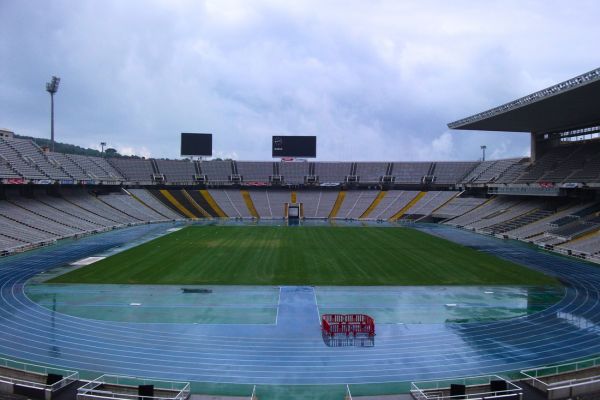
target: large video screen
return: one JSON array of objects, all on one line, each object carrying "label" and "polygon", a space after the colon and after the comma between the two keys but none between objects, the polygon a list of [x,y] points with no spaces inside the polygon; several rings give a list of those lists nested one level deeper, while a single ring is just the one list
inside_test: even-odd
[{"label": "large video screen", "polygon": [[273,136],[272,141],[272,157],[297,157],[316,158],[316,136]]},{"label": "large video screen", "polygon": [[212,156],[212,134],[200,133],[181,133],[181,156]]}]

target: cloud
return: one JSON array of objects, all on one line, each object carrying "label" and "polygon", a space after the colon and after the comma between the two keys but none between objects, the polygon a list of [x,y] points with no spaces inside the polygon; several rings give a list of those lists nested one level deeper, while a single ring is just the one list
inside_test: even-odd
[{"label": "cloud", "polygon": [[213,132],[215,153],[234,155],[241,159],[269,159],[271,134],[317,134],[319,156],[323,160],[404,160],[479,159],[481,144],[486,144],[490,155],[501,157],[521,156],[530,144],[527,135],[447,131],[446,123],[513,99],[596,67],[598,63],[596,39],[600,31],[593,17],[600,12],[600,3],[582,2],[575,8],[563,2],[501,0],[484,2],[400,1],[346,1],[316,2],[151,0],[145,1],[96,0],[39,2],[26,1],[0,3],[3,20],[0,31],[0,76],[0,123],[22,134],[48,136],[48,97],[42,86],[55,73],[63,78],[56,99],[57,139],[81,145],[103,141],[157,157],[178,157],[180,131]]}]

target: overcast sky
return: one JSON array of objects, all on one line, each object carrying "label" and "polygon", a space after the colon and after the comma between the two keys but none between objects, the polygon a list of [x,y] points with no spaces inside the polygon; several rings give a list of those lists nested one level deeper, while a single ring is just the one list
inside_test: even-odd
[{"label": "overcast sky", "polygon": [[49,137],[49,98],[44,86],[53,74],[62,78],[56,98],[56,137],[60,141],[98,148],[101,140],[127,154],[175,158],[179,156],[179,132],[212,132],[214,155],[247,160],[269,160],[272,134],[318,135],[318,160],[470,160],[480,158],[480,145],[487,144],[489,157],[498,158],[526,155],[529,150],[528,134],[449,131],[447,123],[517,98],[600,66],[599,1],[356,1],[144,0],[52,1],[0,0],[0,126],[24,135]]}]

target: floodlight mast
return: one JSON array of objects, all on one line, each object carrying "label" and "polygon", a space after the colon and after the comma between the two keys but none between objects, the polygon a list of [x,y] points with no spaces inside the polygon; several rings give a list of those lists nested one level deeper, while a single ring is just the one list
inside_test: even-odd
[{"label": "floodlight mast", "polygon": [[480,147],[482,150],[482,161],[485,161],[485,153],[487,146],[485,145],[481,145]]},{"label": "floodlight mast", "polygon": [[51,138],[50,151],[54,151],[55,144],[54,137],[54,95],[58,90],[60,79],[59,77],[53,76],[51,81],[46,84],[46,91],[50,94],[51,98]]}]

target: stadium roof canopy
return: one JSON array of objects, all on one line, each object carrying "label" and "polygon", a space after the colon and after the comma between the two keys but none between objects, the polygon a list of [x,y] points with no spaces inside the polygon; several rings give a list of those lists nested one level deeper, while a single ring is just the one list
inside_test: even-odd
[{"label": "stadium roof canopy", "polygon": [[497,107],[454,122],[447,124],[450,129],[472,130],[545,133],[587,127],[600,124],[600,68],[591,71],[566,81]]}]

